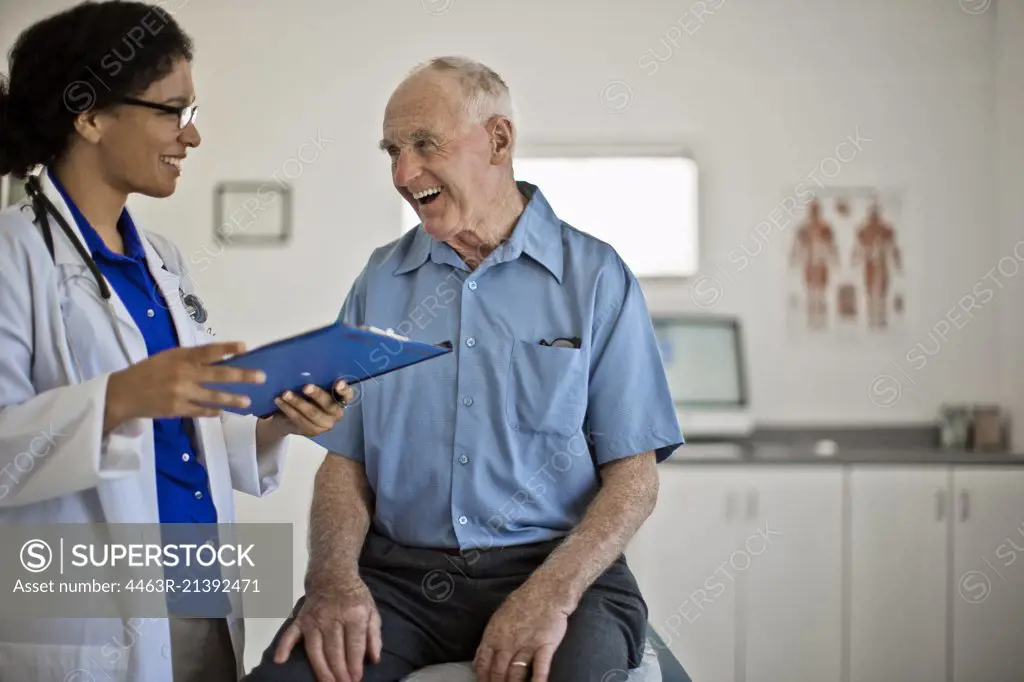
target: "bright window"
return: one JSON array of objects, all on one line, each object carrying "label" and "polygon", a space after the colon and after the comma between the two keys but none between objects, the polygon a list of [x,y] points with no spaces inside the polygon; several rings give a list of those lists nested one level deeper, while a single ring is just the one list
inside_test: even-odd
[{"label": "bright window", "polygon": [[[696,166],[692,159],[682,156],[545,154],[515,157],[515,177],[539,186],[559,217],[574,227],[612,245],[637,277],[688,277],[696,273],[698,265],[698,178]],[[419,221],[411,207],[404,203],[403,216],[403,231],[414,228]]]}]

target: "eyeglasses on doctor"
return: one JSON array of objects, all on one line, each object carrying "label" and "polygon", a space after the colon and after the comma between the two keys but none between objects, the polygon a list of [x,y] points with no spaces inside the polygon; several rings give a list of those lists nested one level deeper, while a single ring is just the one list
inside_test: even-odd
[{"label": "eyeglasses on doctor", "polygon": [[185,106],[177,106],[153,102],[129,97],[121,98],[121,103],[145,107],[159,111],[174,114],[178,116],[178,125],[179,129],[183,130],[191,123],[195,123],[198,106],[197,104]]}]

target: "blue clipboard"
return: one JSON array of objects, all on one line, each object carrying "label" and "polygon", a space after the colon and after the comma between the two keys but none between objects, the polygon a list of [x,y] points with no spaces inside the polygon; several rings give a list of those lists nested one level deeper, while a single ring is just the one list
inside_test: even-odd
[{"label": "blue clipboard", "polygon": [[402,339],[336,322],[330,325],[272,343],[231,357],[215,364],[247,369],[258,369],[266,373],[266,381],[262,384],[233,384],[208,383],[204,385],[210,388],[248,396],[252,402],[248,408],[227,407],[222,409],[239,414],[252,414],[263,417],[278,411],[273,399],[288,391],[300,394],[306,385],[314,384],[333,394],[333,387],[340,379],[351,385],[452,352],[450,341],[436,345]]}]

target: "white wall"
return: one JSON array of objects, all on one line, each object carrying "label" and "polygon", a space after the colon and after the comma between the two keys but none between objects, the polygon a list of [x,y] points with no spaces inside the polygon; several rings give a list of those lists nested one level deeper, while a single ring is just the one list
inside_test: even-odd
[{"label": "white wall", "polygon": [[[1024,330],[1020,313],[1001,326],[996,312],[1019,298],[1020,281],[995,273],[1003,289],[967,323],[958,315],[941,351],[917,372],[904,358],[918,342],[930,344],[929,333],[1019,239],[1020,133],[1021,17],[1015,6],[1013,28],[996,31],[996,7],[984,8],[986,0],[962,0],[973,15],[951,0],[779,0],[775,2],[636,0],[632,2],[438,0],[349,3],[314,0],[287,3],[165,0],[197,41],[196,73],[204,144],[191,155],[177,194],[168,201],[133,200],[149,228],[169,233],[198,262],[219,249],[212,240],[212,186],[221,179],[269,180],[283,169],[294,177],[296,238],[286,249],[229,249],[196,274],[220,336],[257,343],[330,321],[371,248],[396,236],[400,216],[386,161],[376,149],[385,99],[408,67],[442,52],[472,55],[494,66],[509,81],[522,116],[522,142],[678,143],[692,150],[702,168],[703,273],[718,282],[716,312],[738,314],[746,324],[755,416],[767,422],[863,423],[931,420],[940,403],[1010,399],[1024,411],[1020,393],[1004,371]],[[857,131],[870,141],[827,183],[895,187],[905,191],[901,237],[909,273],[909,330],[905,337],[865,344],[785,346],[785,234],[770,232],[762,252],[742,271],[730,263],[730,252],[758,249],[754,230],[809,173],[836,174],[824,160]],[[302,445],[293,451],[284,489],[265,501],[240,500],[242,518],[295,521],[297,587],[305,564],[303,542],[311,479],[322,453]],[[0,10],[0,44],[8,45],[25,24],[66,1],[6,2]],[[686,283],[647,287],[652,309],[695,308]],[[868,399],[874,377],[892,374],[899,382],[899,400],[883,409]],[[283,165],[317,134],[332,140],[307,164]],[[252,664],[277,623],[254,623],[249,660]],[[652,66],[651,49],[668,60]]]},{"label": "white wall", "polygon": [[[998,200],[999,250],[1000,256],[1024,252],[1024,245],[1017,247],[1024,239],[1024,140],[1021,124],[1024,119],[1024,2],[1003,2],[998,8],[997,51],[996,170]],[[1017,418],[1014,423],[1014,441],[1019,445],[1024,442],[1024,355],[1020,352],[1024,329],[1024,309],[1019,302],[1023,284],[1016,282],[1016,286],[1001,298],[999,347],[1000,397],[1003,403],[1011,408]]]}]

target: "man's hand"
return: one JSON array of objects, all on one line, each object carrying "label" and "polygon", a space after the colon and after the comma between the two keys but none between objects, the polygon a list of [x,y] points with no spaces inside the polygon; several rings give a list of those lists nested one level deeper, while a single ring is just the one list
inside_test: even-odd
[{"label": "man's hand", "polygon": [[381,650],[381,620],[370,591],[361,579],[344,587],[310,589],[296,618],[283,635],[275,652],[274,662],[281,664],[287,661],[295,644],[302,638],[305,642],[305,649],[318,682],[360,682],[363,675],[363,663],[367,655],[373,663],[379,662]]},{"label": "man's hand", "polygon": [[303,392],[307,398],[288,392],[274,399],[279,411],[261,422],[278,438],[291,434],[314,438],[332,429],[337,421],[343,418],[345,405],[351,403],[355,398],[354,390],[343,381],[339,381],[333,389],[339,398],[313,384],[305,386]]},{"label": "man's hand", "polygon": [[[474,667],[478,682],[525,682],[528,678],[529,665],[533,670],[532,682],[546,682],[554,653],[566,634],[568,617],[571,611],[557,597],[557,590],[543,585],[527,583],[512,593],[490,619],[475,656]],[[513,665],[513,662],[524,663],[528,665]]]},{"label": "man's hand", "polygon": [[525,682],[529,666],[512,666],[511,662],[532,663],[532,682],[547,682],[554,653],[566,634],[569,616],[576,608],[585,591],[623,552],[629,540],[653,509],[657,498],[658,480],[654,451],[614,461],[601,466],[602,485],[580,522],[521,587],[512,593],[493,616],[486,629],[474,661],[478,682]]}]

